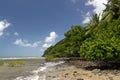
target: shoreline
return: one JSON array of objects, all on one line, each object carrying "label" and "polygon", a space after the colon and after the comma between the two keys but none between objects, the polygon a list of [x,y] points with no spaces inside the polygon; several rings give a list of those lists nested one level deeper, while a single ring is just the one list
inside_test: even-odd
[{"label": "shoreline", "polygon": [[[20,76],[28,76],[32,74],[31,72],[34,70],[37,70],[40,66],[41,63],[45,62],[44,59],[9,59],[11,60],[6,59],[8,60],[2,60],[5,64],[1,66],[0,67],[0,80],[13,80]],[[21,60],[25,61],[25,65],[18,66],[10,67],[7,65],[6,64],[6,63],[14,61],[18,61]]]},{"label": "shoreline", "polygon": [[[91,69],[87,69],[86,67],[90,68],[89,65],[94,65],[92,66],[96,65],[92,62],[87,61],[83,61],[77,60],[79,61],[74,60],[74,61],[67,62],[63,64],[56,66],[52,69],[49,70],[45,72],[46,74],[46,80],[119,80],[120,78],[120,69],[108,69],[110,68],[106,69],[102,69],[104,70],[94,67],[96,68]],[[82,64],[83,63],[85,64]]]},{"label": "shoreline", "polygon": [[0,61],[3,60],[26,60],[29,59],[27,60],[32,59],[45,59],[45,57],[2,57],[1,56]]},{"label": "shoreline", "polygon": [[[71,60],[65,59],[67,60],[63,59],[67,62],[61,64],[57,64],[58,62],[60,61],[56,62],[50,62],[50,64],[43,59],[44,60],[38,59],[22,59],[20,60],[25,60],[27,64],[22,66],[9,67],[4,65],[5,66],[0,66],[0,76],[2,80],[8,80],[6,79],[12,80],[20,76],[22,76],[26,77],[31,75],[32,74],[27,72],[33,71],[36,70],[34,71],[38,70],[38,73],[37,73],[39,76],[44,75],[45,79],[35,79],[38,80],[119,80],[120,78],[120,66],[117,70],[117,68],[110,69],[112,68],[102,69],[98,67],[94,67],[96,66],[96,63],[91,61],[81,60]],[[41,68],[39,67],[45,67],[47,66],[44,66],[44,63],[48,64],[46,65],[50,65],[52,64],[53,66],[55,63],[56,65],[55,66],[47,67],[47,69],[46,69],[42,71],[40,70]],[[12,61],[10,60],[2,60],[6,62],[8,61]],[[11,60],[14,61],[18,59],[16,59]],[[60,60],[61,62],[61,59]],[[43,63],[43,66],[42,64]]]}]

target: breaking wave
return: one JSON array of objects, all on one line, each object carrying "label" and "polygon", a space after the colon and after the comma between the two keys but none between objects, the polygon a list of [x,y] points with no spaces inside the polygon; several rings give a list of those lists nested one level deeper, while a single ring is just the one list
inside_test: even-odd
[{"label": "breaking wave", "polygon": [[27,76],[23,77],[25,76],[20,76],[13,80],[46,80],[46,77],[45,72],[49,67],[53,67],[64,63],[66,61],[60,61],[58,62],[49,62],[41,64],[41,65],[38,69],[31,71],[31,75]]}]

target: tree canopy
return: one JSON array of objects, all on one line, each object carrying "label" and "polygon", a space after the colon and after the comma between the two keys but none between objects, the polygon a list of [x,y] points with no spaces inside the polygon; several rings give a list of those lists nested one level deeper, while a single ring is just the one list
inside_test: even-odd
[{"label": "tree canopy", "polygon": [[79,26],[80,25],[72,26],[71,29],[69,31],[65,32],[65,38],[60,41],[55,45],[50,47],[45,51],[43,56],[48,57],[46,56],[61,57],[80,57],[85,58],[91,60],[115,60],[119,61],[120,59],[120,4],[120,0],[109,0],[107,5],[106,3],[106,9],[104,11],[102,15],[102,19],[100,20],[98,15],[96,14],[94,14],[92,18],[90,23],[85,27]]}]

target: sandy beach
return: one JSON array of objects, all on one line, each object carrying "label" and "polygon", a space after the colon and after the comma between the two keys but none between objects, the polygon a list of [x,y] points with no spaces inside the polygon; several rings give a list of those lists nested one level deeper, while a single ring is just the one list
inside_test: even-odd
[{"label": "sandy beach", "polygon": [[[89,61],[73,60],[67,61],[49,62],[42,61],[39,59],[28,59],[30,60],[25,60],[26,62],[26,64],[22,66],[8,67],[10,66],[0,66],[0,80],[120,80],[120,69],[119,67],[115,68],[110,68],[102,69],[94,67],[97,64],[93,64],[95,63]],[[94,66],[93,67],[92,67],[90,66]],[[6,60],[5,62],[7,62]]]},{"label": "sandy beach", "polygon": [[[73,65],[69,65],[64,64],[57,66],[56,65],[53,69],[49,69],[47,72],[46,70],[46,77],[47,75],[46,80],[120,80],[120,70],[116,69],[111,70],[107,69],[104,70],[98,69],[87,70],[83,68],[82,69],[83,65],[82,67],[78,67],[78,65],[81,65],[79,64]],[[79,63],[81,62],[79,61],[78,61]],[[72,63],[74,63],[73,61]],[[75,66],[77,65],[77,67]]]}]

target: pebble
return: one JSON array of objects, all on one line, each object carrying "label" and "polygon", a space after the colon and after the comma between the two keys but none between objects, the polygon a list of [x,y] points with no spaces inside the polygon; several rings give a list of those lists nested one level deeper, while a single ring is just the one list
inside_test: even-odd
[{"label": "pebble", "polygon": [[108,80],[113,80],[113,77],[109,77]]},{"label": "pebble", "polygon": [[98,73],[99,76],[103,75],[101,74],[103,73]]},{"label": "pebble", "polygon": [[85,80],[82,78],[78,78],[80,79],[76,79],[79,80]]},{"label": "pebble", "polygon": [[56,78],[56,76],[51,76],[54,78]]},{"label": "pebble", "polygon": [[101,70],[99,69],[95,69],[91,71],[93,72],[91,73],[97,74],[101,72]]},{"label": "pebble", "polygon": [[73,74],[73,76],[77,76],[78,72],[77,74],[77,71],[74,71]]},{"label": "pebble", "polygon": [[66,73],[65,76],[65,78],[68,77],[68,73]]},{"label": "pebble", "polygon": [[117,70],[115,70],[111,73],[114,75],[120,74],[119,73],[119,71]]}]

